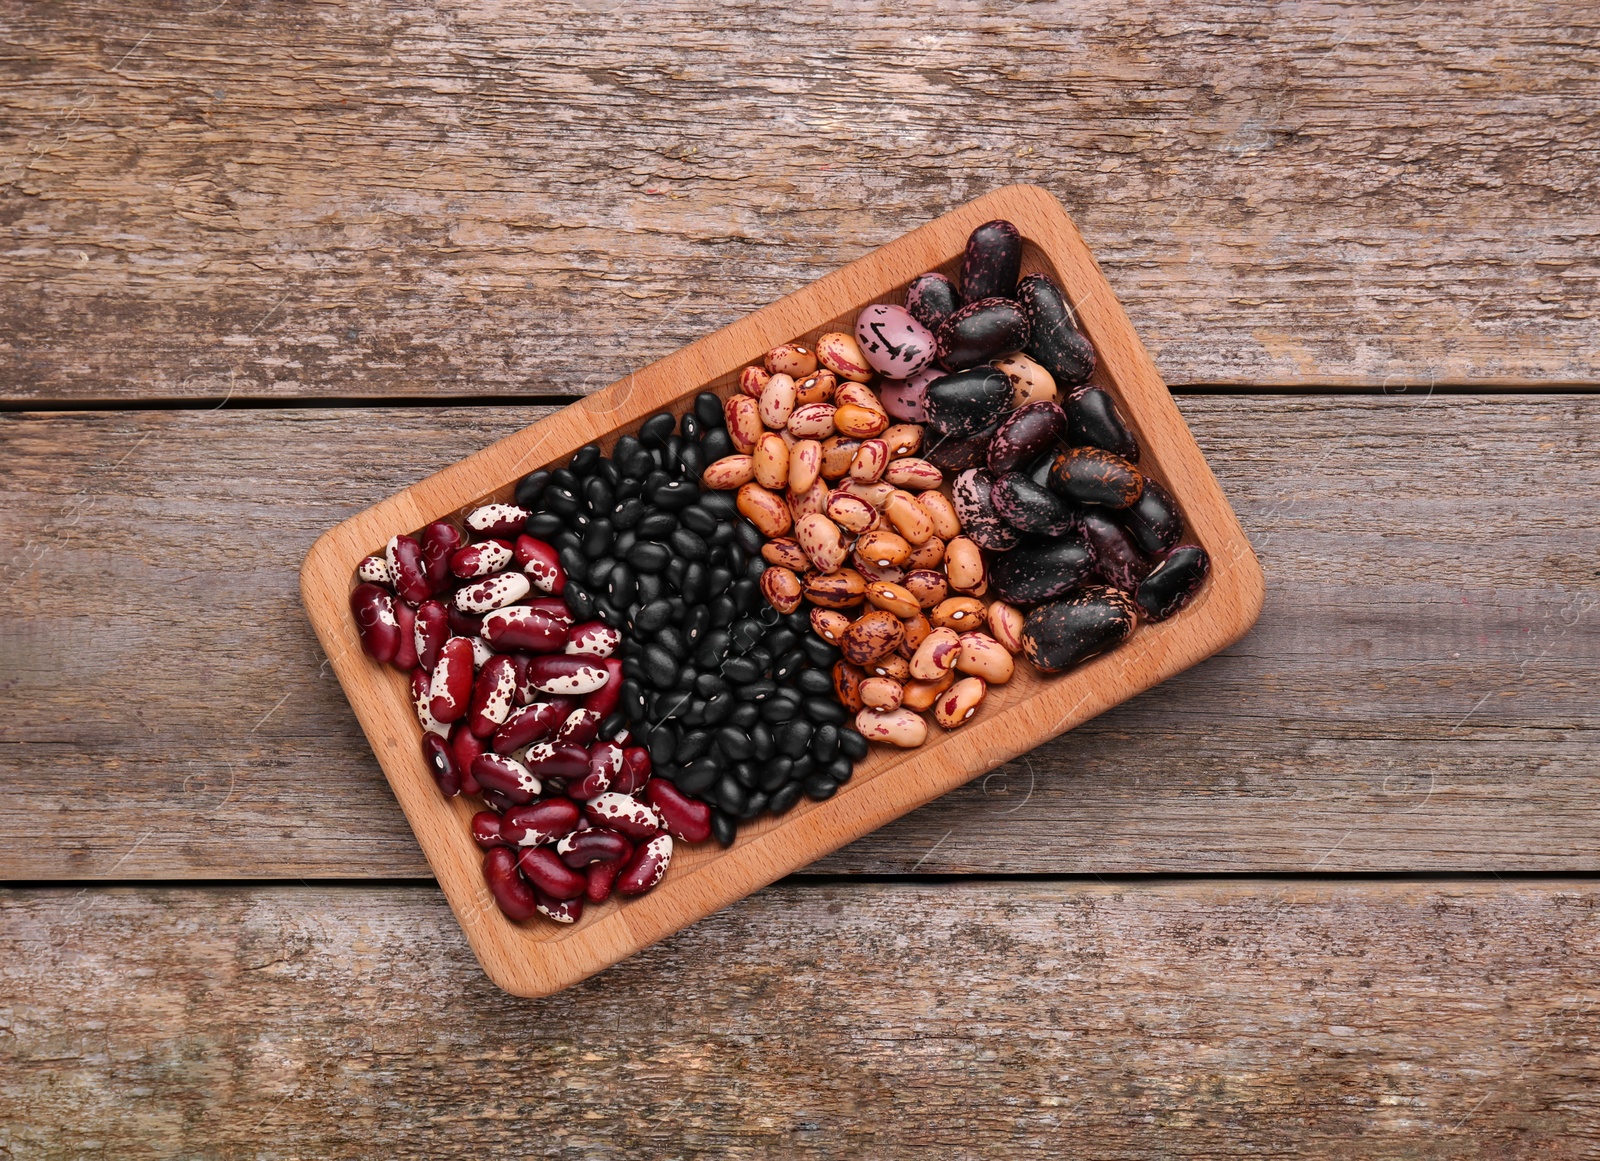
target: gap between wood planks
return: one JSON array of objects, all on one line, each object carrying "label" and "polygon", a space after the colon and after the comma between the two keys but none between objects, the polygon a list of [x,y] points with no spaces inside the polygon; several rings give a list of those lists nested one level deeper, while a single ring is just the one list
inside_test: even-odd
[{"label": "gap between wood planks", "polygon": [[[440,396],[202,397],[160,397],[141,399],[0,400],[0,413],[30,413],[115,411],[300,410],[345,409],[564,406],[581,401],[585,395],[496,394]],[[1500,383],[1493,382],[1413,383],[1358,386],[1278,383],[1250,384],[1169,384],[1173,396],[1254,395],[1352,397],[1427,397],[1431,395],[1495,395],[1545,397],[1597,393],[1600,382]]]}]

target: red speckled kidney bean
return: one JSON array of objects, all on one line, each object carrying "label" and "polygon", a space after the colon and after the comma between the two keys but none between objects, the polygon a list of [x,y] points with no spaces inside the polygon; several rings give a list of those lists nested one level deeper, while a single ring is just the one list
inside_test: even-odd
[{"label": "red speckled kidney bean", "polygon": [[509,537],[519,532],[524,524],[531,515],[529,511],[513,504],[491,503],[472,510],[465,518],[465,524],[470,531],[479,537]]},{"label": "red speckled kidney bean", "polygon": [[445,604],[435,599],[431,599],[419,606],[415,614],[413,634],[415,655],[419,664],[430,672],[437,663],[439,650],[451,634]]},{"label": "red speckled kidney bean", "polygon": [[430,732],[423,735],[421,744],[422,754],[441,791],[447,798],[456,796],[461,790],[461,777],[448,743],[440,736]]},{"label": "red speckled kidney bean", "polygon": [[493,647],[504,650],[528,650],[538,653],[555,653],[563,647],[567,638],[567,629],[559,620],[542,611],[526,605],[518,605],[494,610],[482,618],[482,636]]},{"label": "red speckled kidney bean", "polygon": [[435,593],[441,590],[448,584],[449,572],[449,559],[454,552],[467,542],[466,534],[454,525],[446,521],[437,521],[427,526],[422,536],[422,550],[426,573]]},{"label": "red speckled kidney bean", "polygon": [[516,685],[514,664],[509,657],[495,656],[484,665],[474,684],[467,720],[471,731],[480,737],[491,737],[505,721],[513,708]]},{"label": "red speckled kidney bean", "polygon": [[576,798],[583,800],[593,799],[612,789],[614,781],[622,769],[624,748],[614,743],[606,742],[594,746],[590,749],[587,772],[581,782],[570,792]]},{"label": "red speckled kidney bean", "polygon": [[436,721],[428,707],[430,701],[429,690],[431,679],[427,671],[419,667],[413,670],[410,676],[412,703],[418,719],[425,733],[433,733],[443,737],[449,736],[452,727]]},{"label": "red speckled kidney bean", "polygon": [[572,745],[555,745],[551,743],[541,742],[529,747],[525,755],[525,760],[528,770],[539,777],[567,779],[582,777],[587,773],[588,755],[584,747]]},{"label": "red speckled kidney bean", "polygon": [[512,546],[505,540],[488,540],[458,548],[450,557],[449,570],[454,576],[464,579],[474,579],[487,576],[504,570],[514,558]]},{"label": "red speckled kidney bean", "polygon": [[619,867],[633,852],[633,844],[619,832],[606,827],[588,827],[570,832],[555,844],[556,852],[569,867],[579,870],[598,862],[616,863]]},{"label": "red speckled kidney bean", "polygon": [[498,791],[488,788],[480,788],[478,793],[489,808],[501,814],[519,805],[514,799]]},{"label": "red speckled kidney bean", "polygon": [[387,587],[392,586],[393,576],[385,558],[377,555],[368,555],[358,565],[356,571],[358,580]]},{"label": "red speckled kidney bean", "polygon": [[542,789],[541,781],[528,767],[508,756],[491,753],[482,753],[474,759],[471,766],[472,775],[480,785],[505,795],[519,805],[531,801]]},{"label": "red speckled kidney bean", "polygon": [[590,621],[574,625],[567,630],[563,652],[567,654],[586,654],[602,658],[610,658],[621,642],[622,636],[620,630],[601,621]]},{"label": "red speckled kidney bean", "polygon": [[388,541],[385,556],[393,574],[396,593],[403,599],[417,606],[433,594],[433,587],[429,580],[421,546],[412,536],[397,536]]},{"label": "red speckled kidney bean", "polygon": [[522,573],[502,572],[456,590],[452,598],[452,603],[455,608],[470,615],[483,615],[500,608],[514,604],[528,595],[531,587],[528,578]]},{"label": "red speckled kidney bean", "polygon": [[397,668],[408,672],[418,664],[415,637],[415,625],[416,609],[405,601],[397,601],[393,604],[398,637],[396,653],[391,663]]},{"label": "red speckled kidney bean", "polygon": [[585,655],[538,655],[529,665],[529,680],[536,688],[545,693],[576,696],[591,693],[602,688],[610,679],[610,672],[602,659]]},{"label": "red speckled kidney bean", "polygon": [[534,597],[522,602],[526,607],[547,614],[560,622],[564,630],[572,625],[575,619],[561,598],[555,597]]},{"label": "red speckled kidney bean", "polygon": [[593,743],[598,734],[599,725],[604,718],[596,711],[585,708],[581,708],[572,711],[561,724],[552,740],[552,744],[588,747]]},{"label": "red speckled kidney bean", "polygon": [[[611,894],[615,881],[623,865],[622,861],[592,863],[586,870],[585,898],[590,902],[597,904],[604,902]],[[629,856],[633,853],[630,847]]]},{"label": "red speckled kidney bean", "polygon": [[649,804],[617,792],[606,792],[585,803],[585,816],[595,825],[613,828],[634,840],[648,839],[663,829],[659,813]]},{"label": "red speckled kidney bean", "polygon": [[673,847],[673,838],[668,834],[657,835],[637,848],[621,869],[615,884],[616,891],[623,896],[642,895],[657,885],[665,874],[671,858]]},{"label": "red speckled kidney bean", "polygon": [[483,617],[463,612],[456,608],[453,603],[447,606],[447,618],[450,631],[456,635],[471,638],[478,638],[482,633]]},{"label": "red speckled kidney bean", "polygon": [[586,884],[586,877],[566,866],[553,850],[541,847],[529,847],[523,849],[518,857],[518,867],[534,887],[559,900],[575,899],[583,894]]},{"label": "red speckled kidney bean", "polygon": [[481,789],[471,771],[473,762],[479,755],[488,752],[482,740],[472,733],[463,722],[453,728],[449,736],[451,750],[462,779],[462,790],[469,794],[476,793]]},{"label": "red speckled kidney bean", "polygon": [[652,772],[652,759],[648,749],[641,746],[626,746],[624,750],[622,771],[615,781],[613,788],[620,793],[635,794],[646,786]]},{"label": "red speckled kidney bean", "polygon": [[498,906],[507,917],[518,922],[530,919],[538,912],[533,890],[520,876],[517,869],[518,855],[508,847],[498,846],[486,851],[483,863],[484,878]]},{"label": "red speckled kidney bean", "polygon": [[708,804],[686,796],[666,780],[651,778],[645,786],[646,799],[656,808],[669,833],[684,841],[694,843],[707,841],[711,834],[711,811]]},{"label": "red speckled kidney bean", "polygon": [[538,591],[558,595],[564,591],[567,579],[556,549],[548,543],[527,535],[517,537],[514,547],[515,559]]},{"label": "red speckled kidney bean", "polygon": [[460,637],[452,637],[441,647],[439,658],[432,673],[430,688],[430,711],[437,720],[447,724],[456,721],[467,712],[472,688],[474,671],[474,656],[471,640]]},{"label": "red speckled kidney bean", "polygon": [[353,590],[350,597],[350,606],[364,652],[375,661],[387,664],[394,660],[399,647],[398,626],[394,611],[395,603],[393,595],[377,584],[363,582]]},{"label": "red speckled kidney bean", "polygon": [[494,734],[491,748],[498,753],[509,753],[517,749],[550,736],[562,725],[569,713],[565,706],[556,702],[540,702],[516,710]]},{"label": "red speckled kidney bean", "polygon": [[560,900],[548,895],[536,887],[534,893],[538,912],[555,922],[563,924],[573,924],[581,917],[584,903],[583,897],[566,900]]},{"label": "red speckled kidney bean", "polygon": [[573,832],[580,822],[580,809],[572,800],[563,797],[546,799],[535,803],[515,807],[505,813],[500,822],[499,833],[502,839],[511,844],[526,847],[551,843]]},{"label": "red speckled kidney bean", "polygon": [[485,810],[474,814],[471,821],[471,829],[474,840],[480,847],[486,850],[498,846],[505,846],[509,845],[501,834],[501,823],[502,817],[497,811]]},{"label": "red speckled kidney bean", "polygon": [[603,663],[607,673],[607,682],[597,690],[585,695],[583,702],[584,708],[593,710],[599,714],[602,720],[614,712],[620,702],[621,690],[624,679],[622,662],[619,658],[611,657],[605,659]]}]

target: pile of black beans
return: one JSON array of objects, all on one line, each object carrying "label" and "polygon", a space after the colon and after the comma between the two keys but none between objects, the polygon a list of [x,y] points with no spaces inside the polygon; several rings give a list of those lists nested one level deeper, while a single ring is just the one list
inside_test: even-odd
[{"label": "pile of black beans", "polygon": [[725,493],[702,489],[698,478],[707,464],[734,452],[718,396],[703,392],[679,421],[664,411],[648,418],[636,434],[620,437],[608,458],[593,444],[577,451],[566,468],[534,471],[519,483],[515,502],[532,512],[525,530],[557,548],[567,581],[562,596],[577,621],[600,619],[622,630],[623,692],[619,711],[601,725],[602,738],[630,729],[636,743],[649,747],[655,774],[713,806],[712,833],[724,846],[733,842],[738,822],[787,811],[802,795],[818,801],[834,794],[869,748],[835,697],[830,672],[840,653],[811,631],[804,614],[779,615],[759,590],[764,539]]}]

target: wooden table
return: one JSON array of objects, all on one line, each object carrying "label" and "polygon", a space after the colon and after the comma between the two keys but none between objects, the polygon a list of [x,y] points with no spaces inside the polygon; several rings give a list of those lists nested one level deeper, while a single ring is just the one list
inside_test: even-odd
[{"label": "wooden table", "polygon": [[[0,505],[0,778],[0,1152],[17,1157],[473,1157],[1590,1156],[1600,1147],[1600,455],[1600,220],[1594,206],[1600,15],[1583,3],[965,3],[881,7],[357,0],[333,4],[68,0],[8,7],[3,38]],[[571,991],[544,1001],[509,1000],[481,978],[300,614],[294,574],[317,533],[386,494],[983,191],[1018,180],[1044,184],[1067,203],[1152,351],[1252,537],[1271,587],[1258,629],[1224,655]]]}]

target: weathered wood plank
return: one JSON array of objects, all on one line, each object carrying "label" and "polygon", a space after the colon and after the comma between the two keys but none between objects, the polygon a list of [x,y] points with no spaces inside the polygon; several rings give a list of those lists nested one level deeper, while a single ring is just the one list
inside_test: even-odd
[{"label": "weathered wood plank", "polygon": [[173,6],[79,0],[14,8],[3,16],[0,212],[11,229],[1,254],[0,389],[9,399],[464,394],[587,390],[660,356],[975,195],[1018,180],[1046,185],[1071,208],[1168,379],[1177,383],[1561,382],[1600,379],[1593,157],[1600,114],[1600,39],[1594,6],[1570,0],[1392,6],[1297,0],[1262,9],[1248,0],[1045,2],[1021,11],[977,0],[829,9],[666,2],[625,9],[584,0],[530,6],[506,1]]},{"label": "weathered wood plank", "polygon": [[1587,1156],[1600,1144],[1596,1026],[1600,891],[1594,883],[1221,883],[1129,885],[1006,884],[779,886],[746,900],[564,994],[542,1001],[519,1001],[487,989],[442,898],[427,888],[28,891],[0,893],[0,999],[7,1031],[0,1141],[15,1156],[78,1156],[114,1144],[118,1157],[369,1157],[397,1144],[429,1156],[686,1157],[1168,1156],[1505,1158]]},{"label": "weathered wood plank", "polygon": [[[1600,520],[1585,499],[1600,490],[1600,397],[1404,399],[1186,398],[1182,408],[1253,538],[1269,577],[1268,607],[1254,633],[1231,651],[824,861],[832,871],[1437,870],[1600,869],[1600,712],[1595,680],[1600,656]],[[0,428],[0,542],[10,546],[0,591],[0,678],[9,710],[0,724],[0,874],[8,878],[419,875],[427,870],[301,614],[294,577],[303,552],[325,527],[533,417],[519,409],[110,413],[15,417]]]}]

